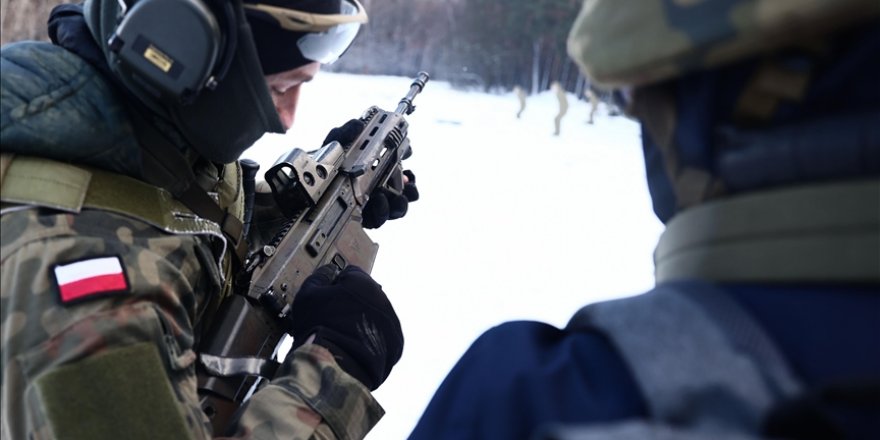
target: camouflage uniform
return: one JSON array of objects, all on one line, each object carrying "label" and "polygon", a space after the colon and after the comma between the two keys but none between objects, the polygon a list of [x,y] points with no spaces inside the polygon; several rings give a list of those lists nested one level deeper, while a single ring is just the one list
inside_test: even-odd
[{"label": "camouflage uniform", "polygon": [[570,31],[567,43],[568,53],[590,79],[604,86],[640,86],[658,82],[700,69],[716,67],[755,53],[765,53],[788,44],[806,40],[847,24],[874,16],[880,11],[880,4],[871,0],[838,0],[768,1],[754,0],[719,2],[697,1],[669,2],[654,0],[646,2],[635,0],[616,1],[586,0]]},{"label": "camouflage uniform", "polygon": [[[209,318],[226,288],[230,252],[216,224],[196,217],[162,190],[125,176],[127,164],[139,154],[114,96],[90,65],[62,49],[44,44],[25,43],[2,48],[2,110],[2,244],[0,306],[2,313],[2,364],[2,438],[211,438],[210,425],[198,402],[195,368],[199,326]],[[320,346],[307,344],[289,355],[275,379],[252,396],[241,415],[234,435],[244,438],[362,438],[384,413],[365,387],[340,369],[329,352]],[[126,288],[71,303],[60,298],[56,265],[99,257],[116,257],[122,264]],[[237,164],[230,164],[218,173],[200,173],[200,181],[232,212],[240,212],[240,184]],[[84,167],[28,157],[24,153],[68,161],[77,156]],[[81,156],[78,144],[105,153]],[[16,175],[17,166],[30,163],[32,172]],[[10,163],[9,151],[17,153]]]}]

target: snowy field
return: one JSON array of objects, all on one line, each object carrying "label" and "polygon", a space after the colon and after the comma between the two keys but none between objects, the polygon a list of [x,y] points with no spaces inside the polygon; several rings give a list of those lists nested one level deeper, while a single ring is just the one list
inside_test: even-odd
[{"label": "snowy field", "polygon": [[[529,98],[521,120],[514,117],[519,105],[513,93],[498,95],[456,91],[446,83],[432,80],[415,100],[417,110],[407,118],[414,155],[404,163],[416,173],[421,199],[411,205],[407,216],[369,233],[381,246],[373,274],[389,296],[401,320],[405,338],[403,357],[383,386],[374,394],[388,413],[368,436],[369,440],[406,438],[446,373],[480,333],[501,322],[512,320],[539,320],[561,327],[584,304],[643,292],[653,286],[652,252],[663,226],[654,216],[645,182],[638,126],[622,117],[609,117],[601,105],[594,125],[587,124],[589,105],[570,96],[560,135],[553,136],[553,120],[559,104],[549,90]],[[295,146],[307,150],[316,148],[330,129],[360,115],[370,104],[392,111],[411,84],[411,78],[322,73],[304,88],[294,126],[287,135],[267,135],[244,155],[259,162],[264,172],[285,151]]]}]

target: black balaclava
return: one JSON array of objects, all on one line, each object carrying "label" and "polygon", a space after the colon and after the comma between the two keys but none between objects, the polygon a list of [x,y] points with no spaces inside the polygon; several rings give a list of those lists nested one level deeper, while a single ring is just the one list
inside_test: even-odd
[{"label": "black balaclava", "polygon": [[[110,63],[110,69],[123,85],[159,118],[166,120],[177,129],[187,145],[212,162],[227,163],[237,160],[241,153],[249,147],[266,132],[284,133],[284,129],[275,109],[267,87],[252,38],[249,24],[245,18],[240,0],[232,0],[237,38],[235,49],[228,71],[214,90],[205,89],[189,104],[161,102]],[[90,31],[108,60],[113,59],[108,42],[118,26],[120,11],[119,1],[114,0],[85,0],[84,13]]]}]

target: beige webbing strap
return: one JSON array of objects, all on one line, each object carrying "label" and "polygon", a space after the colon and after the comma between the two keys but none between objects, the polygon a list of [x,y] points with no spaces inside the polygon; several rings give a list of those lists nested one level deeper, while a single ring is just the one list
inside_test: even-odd
[{"label": "beige webbing strap", "polygon": [[14,154],[10,153],[2,153],[0,156],[0,185],[2,185],[7,169],[11,163],[13,158],[14,158]]},{"label": "beige webbing strap", "polygon": [[655,251],[656,277],[658,283],[673,280],[695,278],[724,282],[880,282],[880,181],[874,179],[780,189],[710,202],[681,212],[668,223]]}]

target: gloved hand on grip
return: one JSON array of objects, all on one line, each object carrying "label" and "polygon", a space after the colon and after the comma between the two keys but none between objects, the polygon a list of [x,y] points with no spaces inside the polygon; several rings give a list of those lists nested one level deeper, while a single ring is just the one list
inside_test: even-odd
[{"label": "gloved hand on grip", "polygon": [[320,268],[305,280],[293,303],[292,309],[294,349],[309,341],[328,349],[342,369],[373,391],[381,385],[401,356],[403,347],[403,336],[398,318],[390,302],[380,286],[366,273],[356,266],[349,266],[334,277],[335,269],[328,265]]},{"label": "gloved hand on grip", "polygon": [[[402,194],[394,194],[386,190],[379,188],[373,191],[363,211],[363,219],[362,224],[365,228],[374,229],[383,225],[386,221],[401,218],[407,213],[409,202],[417,201],[419,197],[415,176],[410,170],[404,170],[404,185]],[[346,147],[354,142],[367,125],[361,119],[352,119],[341,126],[333,129],[329,132],[322,145],[336,140]],[[406,159],[409,155],[402,158]]]},{"label": "gloved hand on grip", "polygon": [[419,193],[415,183],[415,176],[411,170],[404,170],[404,184],[402,195],[397,195],[380,188],[373,191],[368,202],[364,208],[362,214],[363,219],[362,224],[365,228],[372,229],[380,227],[388,220],[393,220],[403,217],[407,212],[409,202],[417,201],[419,197]]}]

